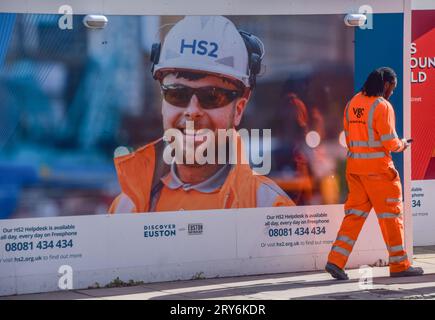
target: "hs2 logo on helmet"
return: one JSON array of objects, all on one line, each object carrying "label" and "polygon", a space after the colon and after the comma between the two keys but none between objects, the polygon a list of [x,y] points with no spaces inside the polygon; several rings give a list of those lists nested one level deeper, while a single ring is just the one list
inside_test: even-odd
[{"label": "hs2 logo on helmet", "polygon": [[192,54],[205,55],[215,58],[218,58],[217,52],[219,48],[218,44],[214,42],[208,42],[204,40],[197,41],[195,38],[192,43],[188,43],[184,40],[186,39],[181,39],[180,54],[183,54],[185,49],[187,50],[191,49],[192,53]]},{"label": "hs2 logo on helmet", "polygon": [[353,108],[353,111],[356,117],[359,118],[364,115],[364,108]]}]

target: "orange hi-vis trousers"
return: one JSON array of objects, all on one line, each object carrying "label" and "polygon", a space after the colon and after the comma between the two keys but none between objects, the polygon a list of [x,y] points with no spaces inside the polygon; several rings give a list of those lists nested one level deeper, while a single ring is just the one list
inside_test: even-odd
[{"label": "orange hi-vis trousers", "polygon": [[407,270],[410,265],[404,246],[403,210],[402,197],[402,188],[398,172],[393,168],[388,168],[387,173],[381,173],[366,175],[347,173],[346,176],[349,189],[348,197],[345,203],[345,216],[328,258],[328,262],[332,263],[343,269],[344,269],[350,254],[367,217],[373,206],[376,213],[382,233],[385,242],[389,253],[389,260],[390,272],[399,272]]}]

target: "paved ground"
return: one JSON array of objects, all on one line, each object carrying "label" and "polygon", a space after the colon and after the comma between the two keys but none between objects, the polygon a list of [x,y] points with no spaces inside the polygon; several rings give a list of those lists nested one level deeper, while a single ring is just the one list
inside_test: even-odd
[{"label": "paved ground", "polygon": [[435,246],[415,248],[414,265],[423,267],[426,274],[420,277],[400,278],[388,278],[388,267],[376,267],[371,269],[374,277],[372,287],[361,287],[359,283],[360,275],[358,270],[349,270],[350,281],[341,282],[331,279],[328,274],[321,272],[308,272],[212,279],[183,281],[147,284],[141,286],[101,289],[78,290],[26,295],[3,297],[2,299],[136,299],[144,300],[197,299],[217,299],[222,300],[229,299],[260,300],[315,299],[339,300],[350,299],[435,299]]}]

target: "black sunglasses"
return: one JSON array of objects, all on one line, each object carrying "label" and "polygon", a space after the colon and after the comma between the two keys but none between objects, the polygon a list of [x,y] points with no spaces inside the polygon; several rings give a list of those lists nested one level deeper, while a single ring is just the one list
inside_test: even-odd
[{"label": "black sunglasses", "polygon": [[161,85],[163,97],[166,101],[172,105],[183,108],[186,108],[190,102],[193,95],[197,97],[202,108],[207,109],[213,109],[222,107],[227,105],[235,99],[242,96],[242,92],[239,90],[231,90],[218,87],[209,86],[196,88],[186,86],[177,84],[178,85]]}]

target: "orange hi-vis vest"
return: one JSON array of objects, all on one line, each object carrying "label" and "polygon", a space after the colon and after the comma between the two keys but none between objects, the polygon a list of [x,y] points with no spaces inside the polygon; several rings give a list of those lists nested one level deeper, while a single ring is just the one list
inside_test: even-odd
[{"label": "orange hi-vis vest", "polygon": [[[162,160],[157,161],[160,157],[163,141],[160,139],[141,148],[130,154],[121,156],[114,159],[116,169],[122,193],[114,200],[109,210],[109,213],[119,212],[118,206],[122,200],[122,194],[126,195],[132,201],[134,206],[133,211],[139,213],[151,211],[151,198],[152,190],[163,175],[162,164]],[[241,164],[239,163],[234,165],[229,173],[227,178],[217,194],[219,207],[213,209],[242,208],[254,208],[257,204],[257,192],[260,187],[265,184],[270,185],[270,179],[264,176],[254,175],[252,170],[248,164]],[[291,206],[295,204],[286,196],[282,195],[278,195],[274,201],[273,206]],[[189,194],[188,197],[192,197],[191,201],[195,203],[194,194]]]},{"label": "orange hi-vis vest", "polygon": [[353,97],[346,106],[344,113],[344,130],[348,149],[346,169],[348,173],[359,174],[381,173],[387,171],[389,167],[395,168],[390,152],[401,152],[404,148],[404,143],[398,137],[395,128],[395,115],[393,107],[387,100],[382,97],[369,97],[360,92]]}]

